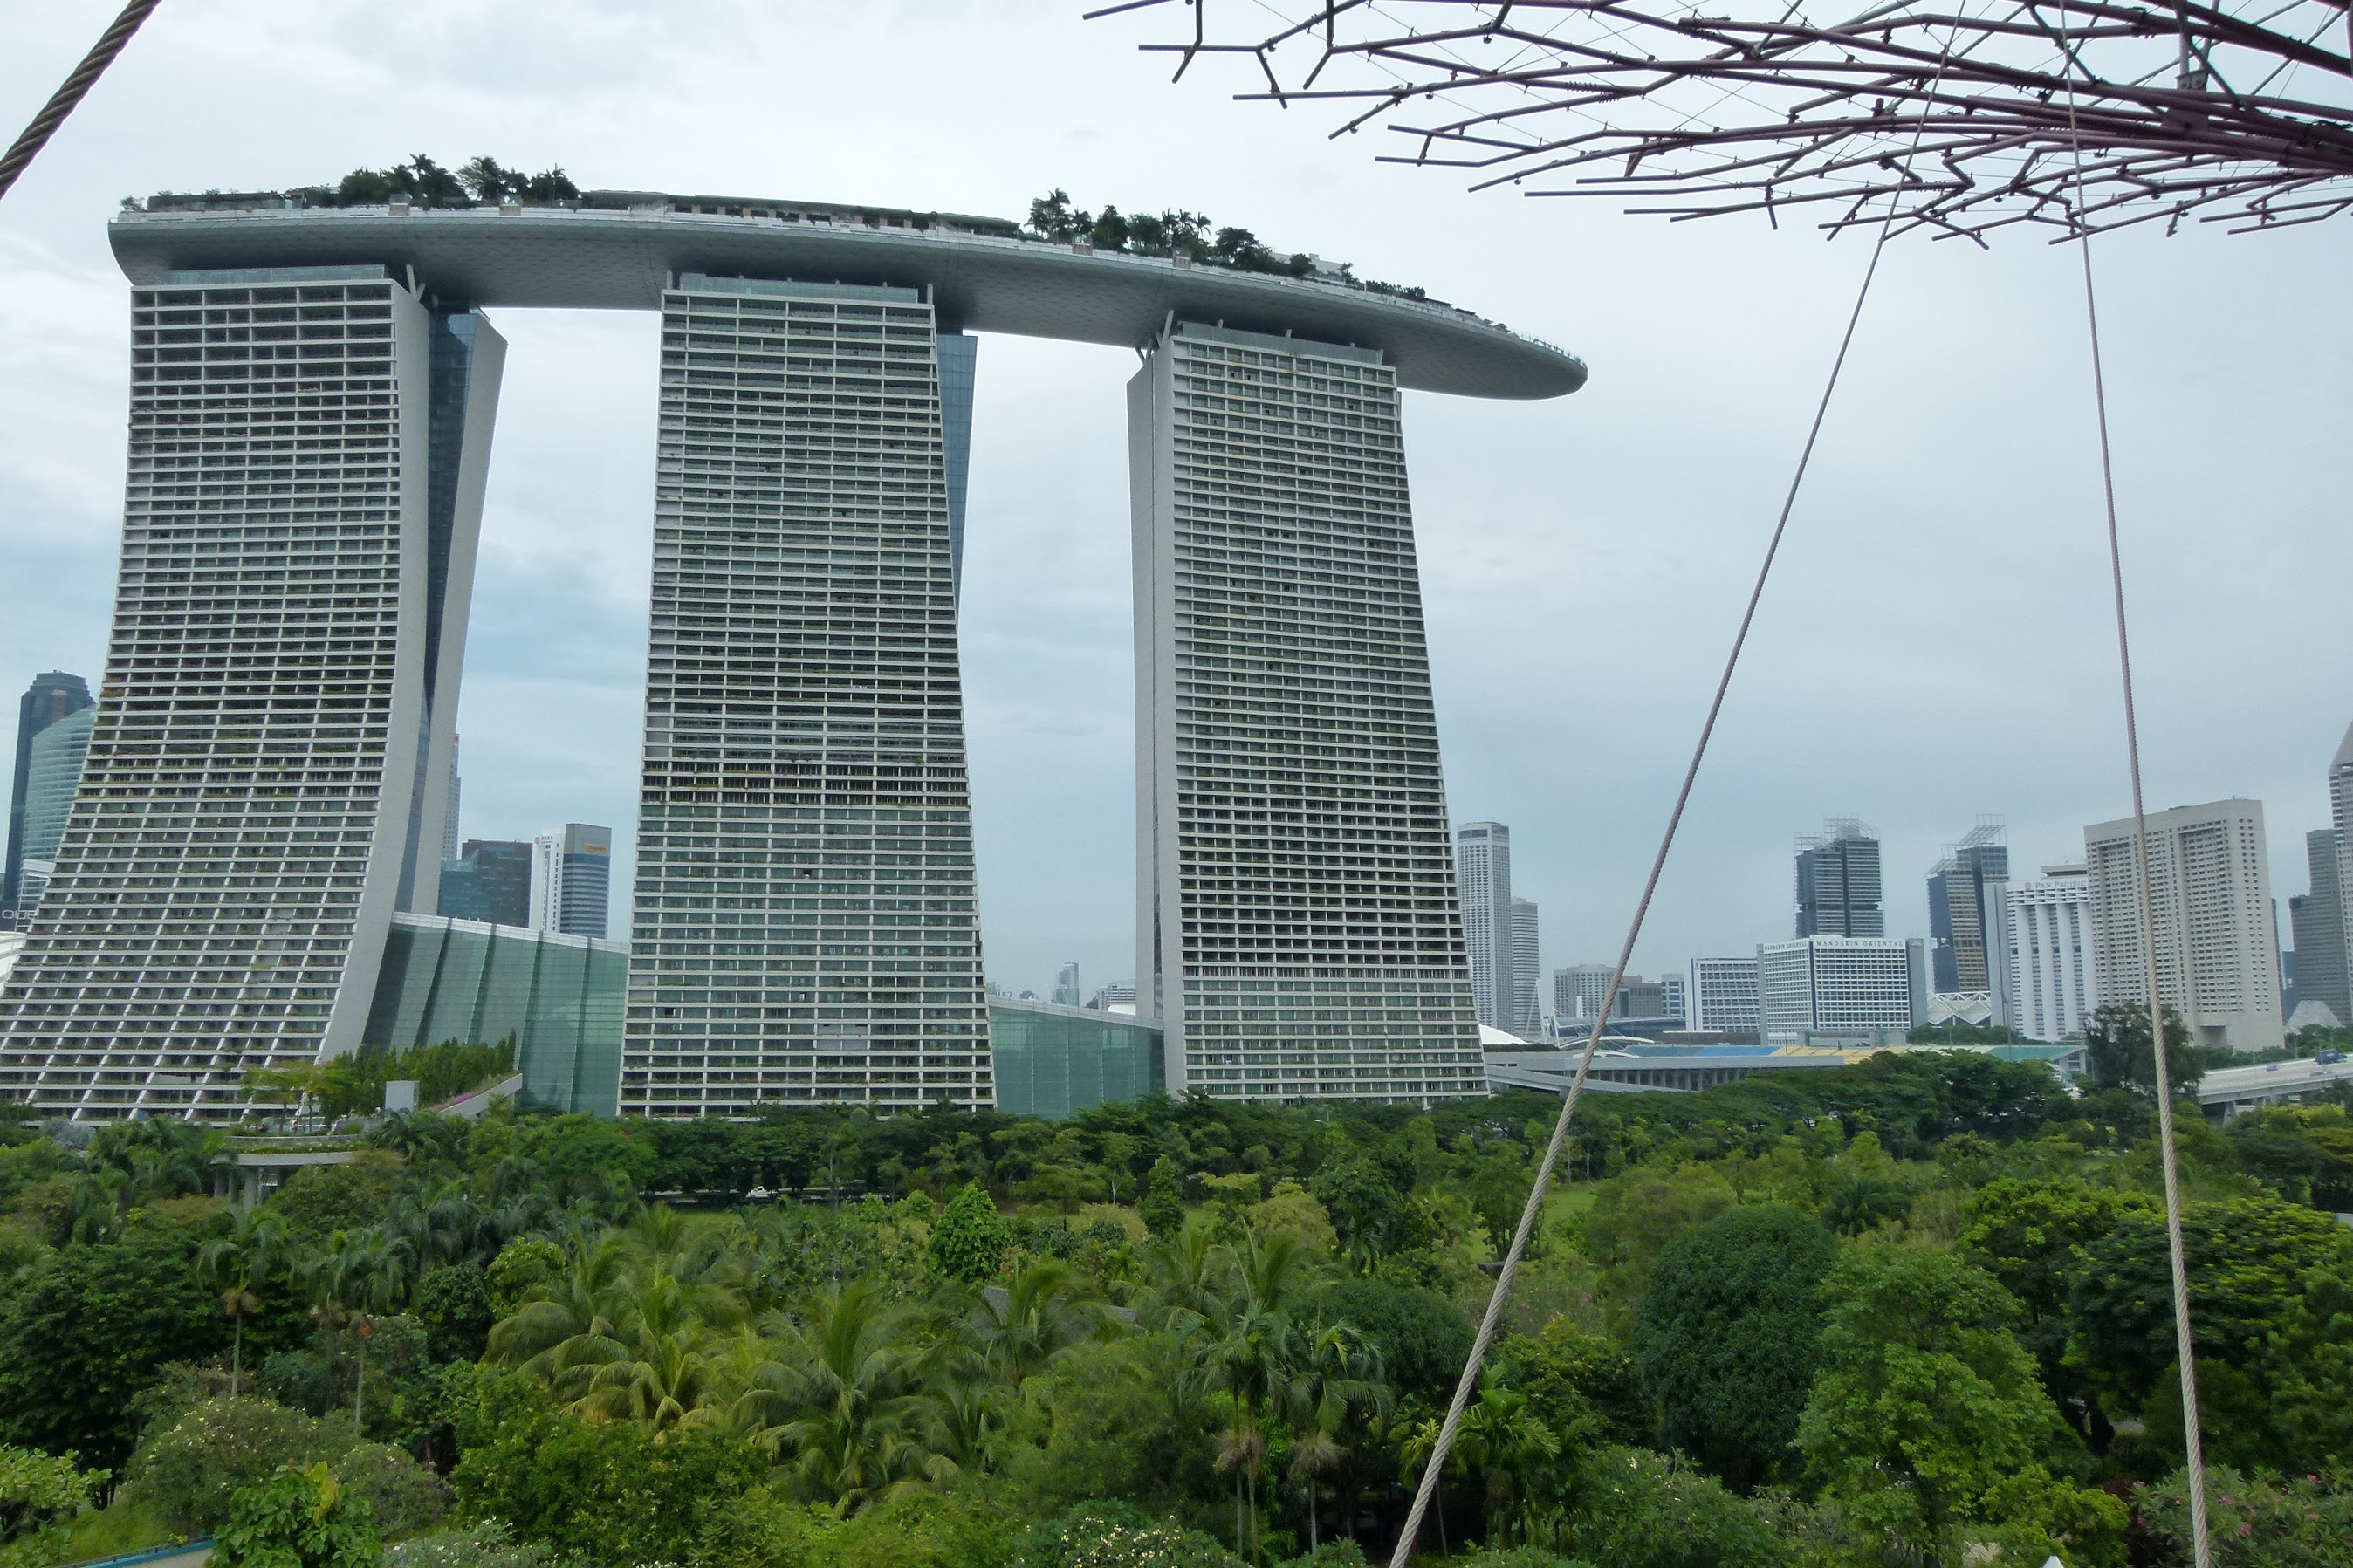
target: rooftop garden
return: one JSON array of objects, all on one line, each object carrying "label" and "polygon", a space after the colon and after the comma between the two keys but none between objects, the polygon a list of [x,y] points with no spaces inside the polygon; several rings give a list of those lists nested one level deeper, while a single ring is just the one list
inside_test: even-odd
[{"label": "rooftop garden", "polygon": [[1294,278],[1319,277],[1382,293],[1417,300],[1427,298],[1424,289],[1356,279],[1350,265],[1325,263],[1305,253],[1279,254],[1246,227],[1215,226],[1207,216],[1180,209],[1157,214],[1124,214],[1109,204],[1097,214],[1073,207],[1066,192],[1058,188],[1031,203],[1024,229],[1042,239],[1088,245],[1096,249],[1133,255],[1182,258],[1192,263]]},{"label": "rooftop garden", "polygon": [[300,187],[288,193],[320,206],[375,205],[399,200],[427,207],[461,207],[514,202],[543,204],[577,198],[581,192],[560,166],[530,174],[505,167],[487,155],[480,155],[454,170],[445,168],[423,153],[382,170],[355,168],[333,186]]}]

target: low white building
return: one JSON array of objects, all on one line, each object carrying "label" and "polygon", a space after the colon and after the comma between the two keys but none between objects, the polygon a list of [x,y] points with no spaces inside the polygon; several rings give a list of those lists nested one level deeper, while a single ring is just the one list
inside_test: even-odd
[{"label": "low white building", "polygon": [[1757,952],[1761,1030],[1765,1044],[1798,1043],[1818,1035],[1868,1037],[1912,1027],[1915,1023],[1913,960],[1906,942],[1902,939],[1821,935],[1759,946]]},{"label": "low white building", "polygon": [[1756,957],[1740,958],[1694,958],[1690,964],[1690,1027],[1700,1031],[1756,1032],[1760,1028],[1759,963]]}]

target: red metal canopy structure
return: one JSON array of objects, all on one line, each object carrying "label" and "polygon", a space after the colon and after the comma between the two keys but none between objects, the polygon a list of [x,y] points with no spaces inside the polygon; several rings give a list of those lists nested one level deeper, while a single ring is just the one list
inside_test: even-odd
[{"label": "red metal canopy structure", "polygon": [[[1403,139],[1385,161],[1461,169],[1478,188],[1517,184],[1527,195],[1601,196],[1677,219],[1759,211],[1833,229],[1883,224],[1978,239],[2012,224],[2056,226],[2062,237],[2144,222],[2220,221],[2239,231],[2313,222],[2353,206],[2353,16],[2346,0],[2226,0],[2226,4],[1904,0],[1835,15],[1785,0],[1305,0],[1292,5],[1190,0],[1191,36],[1143,46],[1178,56],[1179,77],[1205,56],[1248,56],[1255,89],[1239,97],[1338,109],[1337,136],[1377,126]],[[1139,0],[1096,15],[1160,6],[1168,0]]]}]

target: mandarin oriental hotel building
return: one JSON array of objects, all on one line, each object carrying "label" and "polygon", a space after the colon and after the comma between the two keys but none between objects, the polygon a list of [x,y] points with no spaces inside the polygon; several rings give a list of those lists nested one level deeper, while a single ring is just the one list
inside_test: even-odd
[{"label": "mandarin oriental hotel building", "polygon": [[[1401,390],[1541,399],[1582,384],[1576,359],[1452,307],[1340,280],[1264,275],[1043,241],[995,219],[802,203],[596,192],[556,205],[314,207],[301,194],[155,199],[119,215],[110,235],[132,288],[129,468],[119,595],[89,751],[45,896],[0,990],[0,1093],[50,1115],[237,1117],[248,1072],[459,1032],[516,1038],[527,1101],[670,1118],[746,1111],[764,1102],[990,1106],[1000,1100],[977,913],[956,624],[978,332],[1000,331],[1128,347],[1137,681],[1138,1020],[1005,1018],[1019,1108],[1051,1114],[1154,1088],[1238,1098],[1415,1102],[1484,1091],[1451,852],[1400,434]],[[435,919],[469,605],[504,348],[484,311],[536,307],[649,310],[660,315],[659,429],[637,872],[623,945]]]}]

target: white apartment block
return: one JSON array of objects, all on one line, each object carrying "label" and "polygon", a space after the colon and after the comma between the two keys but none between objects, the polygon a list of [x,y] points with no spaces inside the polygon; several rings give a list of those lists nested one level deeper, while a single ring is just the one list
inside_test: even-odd
[{"label": "white apartment block", "polygon": [[1168,1092],[1254,1099],[1416,1101],[1485,1093],[1435,725],[1394,372],[1377,351],[1178,322],[1157,338],[1129,387],[1136,626],[1139,1009],[1165,1020]]},{"label": "white apartment block", "polygon": [[252,1068],[300,1065],[357,1047],[394,910],[435,907],[470,576],[504,343],[478,314],[438,310],[378,265],[177,273],[132,290],[129,469],[120,584],[107,665],[82,776],[39,913],[0,995],[0,1089],[48,1114],[107,1120],[142,1113],[226,1117],[243,1110],[238,1085]]},{"label": "white apartment block", "polygon": [[2102,1002],[2092,934],[2092,910],[2088,872],[2082,864],[2046,865],[2041,877],[2009,883],[2010,940],[2008,957],[2014,1026],[2031,1039],[2053,1042],[2082,1035],[2086,1022]]},{"label": "white apartment block", "polygon": [[[2233,799],[2147,814],[2147,826],[2158,987],[2164,1003],[2179,1011],[2198,1043],[2255,1052],[2283,1044],[2275,932],[2261,802]],[[2148,995],[2133,818],[2088,826],[2084,830],[2094,964],[2104,1002],[2145,1002]]]},{"label": "white apartment block", "polygon": [[965,772],[945,447],[933,308],[915,289],[739,280],[685,273],[663,295],[651,634],[638,860],[619,1101],[622,1112],[687,1118],[769,1100],[854,1103],[885,1110],[934,1103],[993,1105]]},{"label": "white apartment block", "polygon": [[1813,1035],[1867,1036],[1914,1026],[1913,955],[1903,939],[1820,935],[1759,946],[1757,952],[1760,1031],[1766,1043],[1794,1043]]}]

